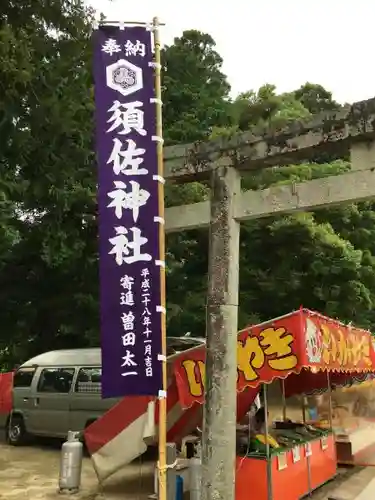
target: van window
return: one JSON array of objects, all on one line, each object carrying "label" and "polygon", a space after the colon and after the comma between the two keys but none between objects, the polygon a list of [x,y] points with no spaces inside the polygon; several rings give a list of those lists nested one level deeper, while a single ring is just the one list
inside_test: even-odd
[{"label": "van window", "polygon": [[75,392],[80,393],[101,393],[101,377],[102,371],[100,367],[86,367],[80,369],[78,374],[76,383],[75,388]]},{"label": "van window", "polygon": [[42,370],[39,381],[38,386],[38,392],[59,393],[69,393],[72,383],[74,375],[75,369],[57,368],[47,368]]},{"label": "van window", "polygon": [[27,388],[31,386],[32,382],[36,369],[37,368],[28,367],[30,368],[22,368],[17,371],[14,376],[13,383],[13,387],[22,387]]}]

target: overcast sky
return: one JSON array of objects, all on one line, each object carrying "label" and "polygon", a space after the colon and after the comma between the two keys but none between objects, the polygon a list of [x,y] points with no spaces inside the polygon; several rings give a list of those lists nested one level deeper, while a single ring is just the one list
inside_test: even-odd
[{"label": "overcast sky", "polygon": [[184,1],[160,0],[153,2],[149,0],[87,0],[96,9],[104,13],[110,21],[151,21],[155,15],[167,24],[162,30],[162,42],[169,44],[186,29],[196,29],[209,33],[216,41],[218,51],[224,59],[223,71],[227,74],[234,95],[241,91],[258,88],[265,83],[274,83],[280,92],[294,90],[307,81],[321,84],[333,92],[334,97],[341,102],[351,102],[365,99],[375,96],[374,43],[375,2],[370,0],[317,0],[313,2],[290,0],[191,0]]}]

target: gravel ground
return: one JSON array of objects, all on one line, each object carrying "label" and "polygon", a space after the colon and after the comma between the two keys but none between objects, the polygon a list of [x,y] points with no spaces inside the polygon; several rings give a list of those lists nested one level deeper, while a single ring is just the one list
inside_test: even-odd
[{"label": "gravel ground", "polygon": [[[0,443],[0,500],[61,500],[62,496],[57,492],[60,454],[60,443],[41,443],[18,448],[7,446],[2,439]],[[84,458],[83,465],[81,492],[73,497],[78,500],[146,500],[153,489],[153,461],[135,462],[107,481],[104,487],[99,486],[89,458]],[[314,500],[326,500],[334,490],[343,488],[347,493],[351,483],[361,481],[360,491],[371,478],[360,478],[357,474],[363,475],[365,471],[359,468],[351,469],[341,469],[336,480],[332,481],[318,490],[310,497]],[[370,475],[372,479],[374,468],[365,475]],[[356,495],[346,497],[354,499]]]},{"label": "gravel ground", "polygon": [[[62,495],[57,492],[59,468],[59,444],[41,444],[17,448],[8,446],[2,441],[0,445],[0,500],[46,500],[61,499]],[[152,491],[153,487],[153,464],[149,462],[137,463],[132,464],[109,480],[103,488],[99,486],[89,458],[85,458],[83,463],[82,482],[80,493],[72,497],[78,500],[145,500]]]}]

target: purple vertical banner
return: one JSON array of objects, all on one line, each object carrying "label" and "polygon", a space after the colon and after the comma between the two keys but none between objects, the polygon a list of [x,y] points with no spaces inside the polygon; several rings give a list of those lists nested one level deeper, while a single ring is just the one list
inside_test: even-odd
[{"label": "purple vertical banner", "polygon": [[94,34],[94,67],[98,164],[99,170],[98,198],[99,220],[102,375],[102,397],[118,397],[128,395],[157,395],[162,386],[161,351],[161,316],[165,311],[160,304],[160,267],[165,264],[159,260],[159,224],[164,222],[159,218],[158,183],[164,181],[158,176],[157,153],[156,121],[156,110],[152,45],[152,33],[145,27],[135,27],[101,26]]}]

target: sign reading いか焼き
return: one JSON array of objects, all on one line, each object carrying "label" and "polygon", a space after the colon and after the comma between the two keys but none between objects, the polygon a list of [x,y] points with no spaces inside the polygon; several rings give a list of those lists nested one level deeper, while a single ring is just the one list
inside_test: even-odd
[{"label": "sign reading \u3044\u304b\u713c\u304d", "polygon": [[94,67],[98,164],[99,170],[98,196],[99,218],[101,335],[102,357],[102,397],[118,397],[126,395],[157,395],[162,386],[161,351],[161,316],[166,311],[161,305],[161,284],[160,267],[165,265],[160,259],[159,223],[163,223],[159,216],[158,183],[164,181],[158,176],[157,150],[156,119],[152,41],[152,32],[145,27],[135,27],[101,26],[94,34]]}]

